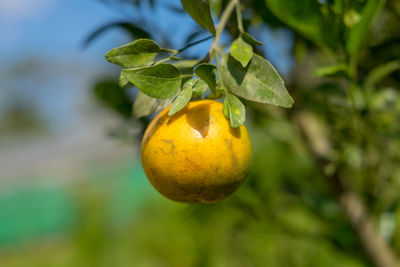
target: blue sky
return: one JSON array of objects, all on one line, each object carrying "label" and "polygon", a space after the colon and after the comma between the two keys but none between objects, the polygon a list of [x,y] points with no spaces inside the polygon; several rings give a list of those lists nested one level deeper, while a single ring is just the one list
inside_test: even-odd
[{"label": "blue sky", "polygon": [[80,45],[84,37],[91,31],[106,21],[115,19],[120,17],[117,11],[106,7],[105,5],[95,0],[0,0],[0,33],[3,37],[0,43],[0,56],[8,60],[25,57],[34,54],[38,56],[48,57],[62,58],[80,54]]},{"label": "blue sky", "polygon": [[[91,57],[90,59],[103,58],[104,53],[117,45],[123,45],[127,40],[119,31],[110,31],[100,38],[86,51],[81,51],[81,44],[83,40],[91,31],[108,22],[127,18],[126,13],[131,15],[135,13],[125,10],[121,12],[115,7],[111,7],[97,0],[0,0],[0,33],[3,37],[0,43],[0,56],[8,61],[33,55],[56,59],[74,56]],[[184,24],[175,13],[169,12],[163,8],[155,10],[144,9],[147,17],[162,29],[174,29],[172,39],[177,45],[195,23],[186,19]],[[179,5],[179,1],[169,0],[161,3],[170,3]]]}]

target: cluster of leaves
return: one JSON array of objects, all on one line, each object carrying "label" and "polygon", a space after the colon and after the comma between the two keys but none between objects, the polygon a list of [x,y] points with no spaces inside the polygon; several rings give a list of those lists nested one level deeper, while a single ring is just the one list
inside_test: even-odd
[{"label": "cluster of leaves", "polygon": [[[204,96],[214,99],[225,97],[223,110],[225,115],[230,121],[232,127],[236,128],[241,126],[245,121],[245,107],[238,97],[251,101],[290,108],[294,102],[287,91],[281,78],[275,69],[267,60],[253,52],[253,46],[262,44],[247,33],[242,28],[239,37],[231,44],[229,53],[225,53],[217,46],[210,48],[210,63],[202,59],[192,61],[190,74],[181,74],[180,67],[185,61],[175,56],[186,48],[175,50],[160,47],[157,43],[149,39],[138,39],[126,45],[113,49],[106,54],[106,59],[110,62],[124,67],[121,72],[119,83],[122,88],[132,84],[140,90],[133,106],[133,114],[136,118],[148,115],[171,104],[169,112],[170,116],[184,108],[192,98],[200,98]],[[218,41],[224,27],[223,22],[218,33],[215,28],[208,1],[181,0],[183,7],[199,25],[209,31]],[[240,15],[239,2],[236,0],[237,11]],[[229,18],[230,12],[225,16]]]}]

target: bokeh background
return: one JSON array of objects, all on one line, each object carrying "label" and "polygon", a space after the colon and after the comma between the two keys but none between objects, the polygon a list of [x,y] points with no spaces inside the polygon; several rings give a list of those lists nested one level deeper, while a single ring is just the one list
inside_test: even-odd
[{"label": "bokeh background", "polygon": [[[0,266],[174,266],[373,266],[363,250],[357,235],[349,224],[289,117],[280,109],[249,104],[247,123],[254,143],[255,156],[251,172],[245,184],[229,199],[213,205],[188,205],[172,202],[159,195],[148,183],[140,163],[140,138],[147,121],[130,119],[130,105],[136,93],[132,88],[120,95],[107,94],[107,88],[113,88],[118,78],[119,68],[106,62],[103,55],[111,49],[127,43],[139,35],[148,34],[136,29],[125,29],[120,23],[129,22],[146,31],[162,46],[178,49],[191,42],[208,36],[181,8],[178,0],[151,1],[63,0],[0,0],[0,255]],[[263,20],[271,13],[258,1],[242,1],[254,8],[243,13],[250,32],[266,44],[258,51],[271,61],[285,80],[296,101],[330,121],[311,118],[308,123],[309,128],[334,124],[341,140],[349,140],[342,146],[335,146],[337,162],[345,166],[344,171],[355,174],[351,184],[371,208],[379,233],[400,253],[400,239],[398,235],[400,171],[398,165],[399,129],[388,127],[399,120],[398,71],[383,87],[377,100],[380,113],[370,121],[372,127],[384,127],[391,139],[384,142],[393,149],[388,152],[374,133],[364,130],[372,140],[368,169],[363,164],[365,147],[359,146],[346,119],[346,98],[341,88],[342,82],[331,83],[312,74],[318,66],[333,62],[333,57],[323,49],[316,49],[313,43],[273,20]],[[387,19],[394,28],[399,24],[399,6],[395,5],[376,27],[375,33],[384,28],[388,36],[399,38],[400,32],[386,27]],[[211,41],[207,41],[185,51],[184,58],[202,58],[207,52]],[[398,47],[393,51],[376,57],[398,60]],[[361,180],[366,171],[375,172],[379,179]],[[363,65],[369,67],[381,63],[375,59]],[[229,34],[222,37],[223,42],[232,40]],[[359,0],[354,12],[365,3]],[[106,100],[116,99],[117,106]]]}]

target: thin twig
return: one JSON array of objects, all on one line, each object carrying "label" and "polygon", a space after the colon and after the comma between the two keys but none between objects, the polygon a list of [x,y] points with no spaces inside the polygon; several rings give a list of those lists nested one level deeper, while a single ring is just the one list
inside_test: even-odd
[{"label": "thin twig", "polygon": [[222,14],[221,17],[220,21],[216,29],[216,35],[214,40],[211,46],[210,45],[209,53],[210,57],[211,57],[214,50],[216,50],[219,44],[219,41],[223,31],[232,13],[235,6],[236,4],[237,6],[238,2],[237,0],[231,0],[226,8]]},{"label": "thin twig", "polygon": [[178,54],[184,51],[189,48],[198,44],[204,42],[213,38],[213,36],[208,36],[208,37],[201,39],[197,41],[193,42],[178,50],[176,54]]}]

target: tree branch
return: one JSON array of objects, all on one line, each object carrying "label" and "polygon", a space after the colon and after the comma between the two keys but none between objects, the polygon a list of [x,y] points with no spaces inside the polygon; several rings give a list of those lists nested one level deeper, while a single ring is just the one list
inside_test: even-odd
[{"label": "tree branch", "polygon": [[315,158],[317,167],[328,183],[339,203],[351,226],[357,234],[365,252],[374,264],[379,267],[398,267],[400,265],[393,252],[376,230],[373,220],[369,217],[368,212],[362,201],[355,193],[350,191],[342,182],[340,178],[338,169],[329,175],[324,171],[330,162],[326,157],[329,152],[330,148],[326,141],[319,139],[321,135],[316,131],[311,130],[315,125],[309,125],[310,116],[297,112],[292,112],[292,118],[313,157]]}]

